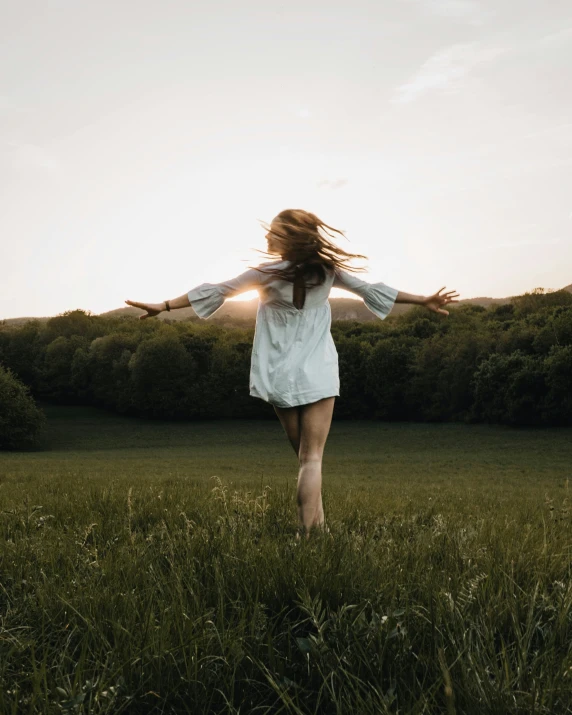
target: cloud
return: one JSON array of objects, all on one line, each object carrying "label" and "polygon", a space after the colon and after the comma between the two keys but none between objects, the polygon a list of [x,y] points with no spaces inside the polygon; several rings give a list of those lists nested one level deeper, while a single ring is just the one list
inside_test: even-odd
[{"label": "cloud", "polygon": [[460,91],[466,83],[468,75],[477,68],[487,64],[506,52],[506,48],[480,47],[477,42],[462,44],[456,44],[438,51],[425,61],[410,81],[397,88],[395,97],[391,102],[398,103],[410,102],[429,92],[436,91],[452,93]]},{"label": "cloud", "polygon": [[564,28],[552,33],[545,35],[538,40],[539,45],[550,46],[552,47],[561,45],[568,48],[572,39],[572,27],[567,28]]},{"label": "cloud", "polygon": [[312,117],[312,111],[304,104],[300,102],[295,101],[291,101],[284,105],[284,109],[290,114],[300,119],[308,119]]},{"label": "cloud", "polygon": [[302,107],[303,108],[299,108],[296,112],[296,116],[302,119],[304,119],[308,118],[312,116],[310,111],[306,108]]},{"label": "cloud", "polygon": [[324,188],[332,190],[336,190],[342,188],[350,181],[346,178],[341,178],[333,180],[325,179],[318,182],[317,185],[318,188]]}]

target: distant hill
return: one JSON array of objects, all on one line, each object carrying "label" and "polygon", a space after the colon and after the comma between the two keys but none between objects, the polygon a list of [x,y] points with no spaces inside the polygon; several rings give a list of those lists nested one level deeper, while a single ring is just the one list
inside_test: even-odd
[{"label": "distant hill", "polygon": [[[258,302],[257,298],[250,301],[228,301],[208,320],[218,324],[241,323],[253,323],[256,317]],[[333,321],[344,320],[356,320],[362,322],[366,322],[379,319],[365,306],[362,300],[347,298],[329,298]],[[193,309],[189,307],[166,313],[160,314],[159,319],[165,320],[184,321],[189,320],[193,322],[202,321],[195,313]],[[510,302],[511,297],[503,298],[477,297],[458,301],[458,305],[468,304],[473,305],[478,305],[488,308],[494,305],[502,305]],[[125,307],[106,312],[99,315],[109,317],[131,316],[135,317],[141,315],[143,311],[130,307]],[[30,317],[21,317],[0,321],[0,323],[15,325],[23,324],[31,320],[47,321],[49,317],[34,318]],[[396,304],[390,314],[398,316],[414,308],[409,304]],[[572,293],[572,283],[562,289]]]}]

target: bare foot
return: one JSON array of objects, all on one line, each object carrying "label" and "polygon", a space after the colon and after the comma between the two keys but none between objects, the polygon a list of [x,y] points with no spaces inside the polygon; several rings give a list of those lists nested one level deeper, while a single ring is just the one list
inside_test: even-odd
[{"label": "bare foot", "polygon": [[296,531],[295,537],[297,542],[299,542],[302,540],[302,536],[305,532],[306,540],[309,540],[312,531],[323,532],[321,533],[329,534],[331,533],[329,527],[324,523],[320,524],[316,524],[311,530],[306,531],[303,526],[299,526]]}]

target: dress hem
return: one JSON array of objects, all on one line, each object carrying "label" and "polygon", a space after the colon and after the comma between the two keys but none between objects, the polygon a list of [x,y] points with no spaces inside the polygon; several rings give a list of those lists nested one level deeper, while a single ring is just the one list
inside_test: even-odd
[{"label": "dress hem", "polygon": [[260,399],[270,404],[283,408],[300,406],[313,403],[329,397],[339,397],[339,390],[334,394],[324,394],[322,390],[321,392],[310,393],[306,395],[301,395],[295,400],[287,404],[283,402],[282,403],[265,398],[251,390],[250,392],[250,396]]}]

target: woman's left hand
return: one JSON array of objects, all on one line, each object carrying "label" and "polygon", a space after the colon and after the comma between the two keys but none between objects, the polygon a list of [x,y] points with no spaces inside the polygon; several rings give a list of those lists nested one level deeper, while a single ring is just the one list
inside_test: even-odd
[{"label": "woman's left hand", "polygon": [[449,316],[449,311],[441,309],[441,306],[451,303],[457,303],[460,301],[452,299],[460,295],[455,291],[450,291],[442,295],[440,294],[445,288],[445,286],[434,294],[425,298],[422,303],[428,310]]},{"label": "woman's left hand", "polygon": [[139,316],[141,320],[146,318],[153,317],[163,312],[164,308],[163,309],[164,304],[153,304],[127,300],[124,302],[133,307],[141,309],[147,312],[146,314]]}]

